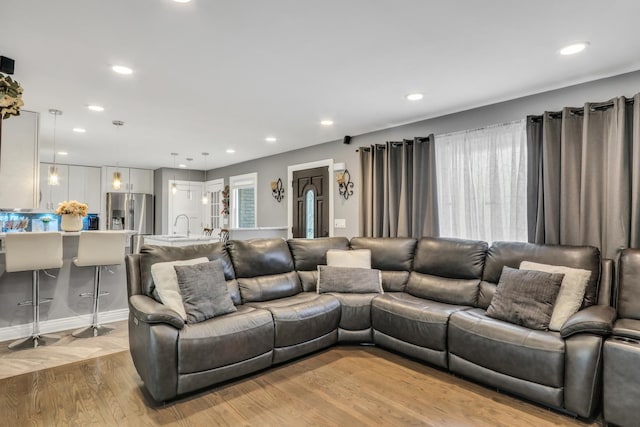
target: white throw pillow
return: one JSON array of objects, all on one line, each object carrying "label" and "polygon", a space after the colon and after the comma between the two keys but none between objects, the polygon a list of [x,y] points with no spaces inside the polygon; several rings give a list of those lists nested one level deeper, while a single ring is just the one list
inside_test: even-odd
[{"label": "white throw pillow", "polygon": [[371,269],[371,251],[368,249],[346,250],[329,249],[326,254],[328,266],[337,267],[367,268]]},{"label": "white throw pillow", "polygon": [[591,274],[589,270],[578,269],[562,266],[534,263],[536,262],[523,261],[520,265],[520,269],[527,270],[543,271],[549,273],[560,273],[564,274],[559,293],[556,299],[551,319],[549,325],[549,330],[555,331],[559,331],[567,320],[581,308],[587,284]]},{"label": "white throw pillow", "polygon": [[187,317],[179,287],[177,276],[174,266],[176,265],[183,266],[209,262],[209,258],[204,257],[194,259],[155,263],[151,267],[151,273],[157,292],[162,304],[175,311],[186,321]]}]

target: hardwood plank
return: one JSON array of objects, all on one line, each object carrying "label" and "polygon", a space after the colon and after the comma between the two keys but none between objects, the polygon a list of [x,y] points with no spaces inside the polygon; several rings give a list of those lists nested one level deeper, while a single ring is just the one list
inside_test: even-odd
[{"label": "hardwood plank", "polygon": [[0,425],[16,426],[89,425],[112,426],[254,426],[348,425],[353,426],[404,425],[439,426],[445,425],[468,426],[596,426],[598,421],[584,422],[490,389],[379,348],[368,346],[339,346],[161,405],[154,403],[143,389],[128,352],[122,352],[0,380]]}]

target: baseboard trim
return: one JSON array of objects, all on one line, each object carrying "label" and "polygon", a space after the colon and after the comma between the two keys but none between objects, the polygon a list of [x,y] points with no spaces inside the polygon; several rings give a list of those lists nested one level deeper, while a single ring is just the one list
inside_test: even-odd
[{"label": "baseboard trim", "polygon": [[[92,321],[92,314],[42,321],[40,323],[40,327],[41,333],[45,334],[52,333],[84,327],[90,325]],[[0,328],[0,342],[17,339],[29,336],[32,332],[32,323],[18,325]],[[128,319],[129,309],[121,309],[103,312],[99,313],[100,324],[104,324]]]}]

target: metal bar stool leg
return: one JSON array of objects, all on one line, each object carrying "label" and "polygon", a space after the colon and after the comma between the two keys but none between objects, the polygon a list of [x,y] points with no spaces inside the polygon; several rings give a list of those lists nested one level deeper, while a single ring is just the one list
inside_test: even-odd
[{"label": "metal bar stool leg", "polygon": [[93,305],[92,320],[92,324],[89,326],[74,332],[72,335],[77,338],[85,338],[94,337],[107,334],[113,330],[114,328],[99,325],[98,317],[99,309],[99,303],[100,289],[99,289],[101,274],[101,266],[95,266],[94,277]]},{"label": "metal bar stool leg", "polygon": [[55,335],[40,335],[40,301],[41,303],[39,287],[39,270],[32,270],[32,298],[31,302],[33,323],[31,336],[21,339],[9,344],[8,348],[11,349],[35,348],[39,346],[47,344],[46,339],[56,340],[60,338]]}]

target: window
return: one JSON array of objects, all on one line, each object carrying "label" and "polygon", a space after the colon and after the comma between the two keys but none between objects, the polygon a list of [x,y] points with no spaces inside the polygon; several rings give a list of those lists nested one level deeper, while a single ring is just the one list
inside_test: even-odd
[{"label": "window", "polygon": [[315,193],[313,189],[307,190],[305,203],[306,207],[306,220],[305,235],[307,239],[313,239],[315,236],[315,217],[314,213],[315,201]]},{"label": "window", "polygon": [[257,199],[256,195],[257,181],[257,172],[248,174],[230,177],[230,181],[231,199],[230,203],[231,210],[230,214],[232,223],[231,228],[253,228],[257,226],[256,214],[257,210]]},{"label": "window", "polygon": [[489,242],[500,240],[527,241],[526,184],[526,133],[525,120],[516,122],[491,126],[485,128],[436,136],[436,159],[438,202],[440,235],[444,237],[453,237],[482,240]]}]

